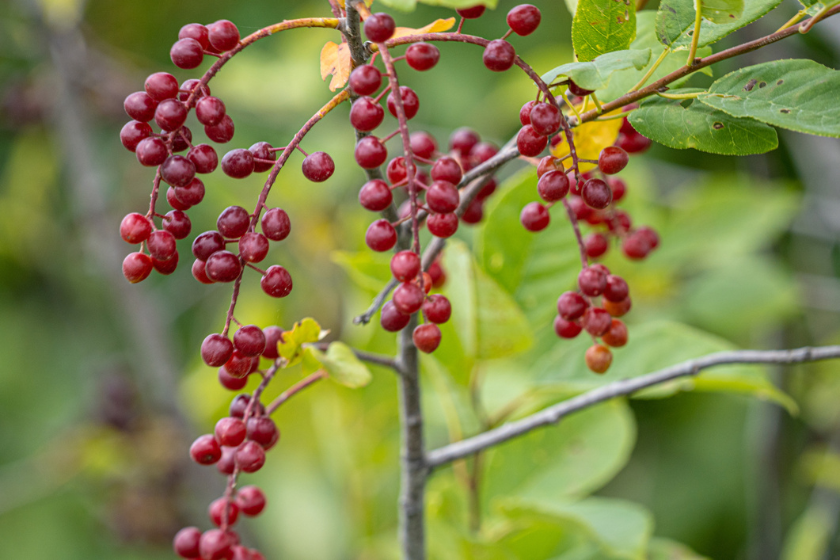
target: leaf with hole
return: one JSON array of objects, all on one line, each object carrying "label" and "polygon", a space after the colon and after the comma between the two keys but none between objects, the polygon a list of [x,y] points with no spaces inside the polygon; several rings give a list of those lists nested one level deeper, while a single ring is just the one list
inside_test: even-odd
[{"label": "leaf with hole", "polygon": [[583,62],[590,61],[606,53],[627,49],[634,38],[636,33],[636,17],[635,2],[628,0],[579,0],[572,25],[572,40],[575,53],[579,61]]}]

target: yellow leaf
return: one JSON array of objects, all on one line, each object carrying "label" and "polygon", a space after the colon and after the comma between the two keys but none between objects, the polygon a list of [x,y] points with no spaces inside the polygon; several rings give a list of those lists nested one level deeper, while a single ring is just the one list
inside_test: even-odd
[{"label": "yellow leaf", "polygon": [[[337,0],[338,4],[343,8],[345,8],[345,0]],[[372,5],[374,1],[375,0],[365,0],[365,3],[368,7]]]},{"label": "yellow leaf", "polygon": [[455,17],[445,19],[439,19],[419,29],[397,27],[392,37],[392,39],[405,36],[429,33],[434,33],[447,31],[453,27],[455,23]]},{"label": "yellow leaf", "polygon": [[[572,130],[574,141],[579,159],[597,160],[602,149],[615,143],[622,123],[622,118],[603,121],[592,121],[584,123]],[[569,154],[569,147],[564,134],[561,132],[562,141],[551,151],[556,158],[561,158]],[[580,171],[585,172],[595,168],[597,164],[585,163],[580,163]],[[621,113],[621,108],[605,115],[611,116]]]},{"label": "yellow leaf", "polygon": [[329,86],[332,92],[342,87],[347,83],[352,67],[352,61],[349,46],[345,43],[337,44],[333,42],[329,41],[324,46],[321,52],[320,59],[320,69],[322,79],[326,80],[327,76],[332,75],[333,77]]}]

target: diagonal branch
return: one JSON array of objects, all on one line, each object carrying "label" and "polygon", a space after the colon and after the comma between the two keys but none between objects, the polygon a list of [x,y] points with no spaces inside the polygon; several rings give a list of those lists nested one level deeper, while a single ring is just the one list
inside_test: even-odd
[{"label": "diagonal branch", "polygon": [[684,362],[640,377],[618,381],[579,395],[521,419],[459,442],[455,442],[427,453],[426,463],[431,469],[462,458],[528,433],[535,429],[557,423],[565,416],[611,399],[632,394],[642,389],[658,385],[682,377],[696,376],[702,370],[726,364],[754,364],[759,363],[792,364],[840,358],[840,346],[808,347],[792,350],[747,350],[720,352]]}]

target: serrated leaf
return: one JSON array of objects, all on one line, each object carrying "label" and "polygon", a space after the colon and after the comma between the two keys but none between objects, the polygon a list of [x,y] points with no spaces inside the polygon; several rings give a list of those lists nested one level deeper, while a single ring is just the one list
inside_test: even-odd
[{"label": "serrated leaf", "polygon": [[[705,152],[726,155],[747,155],[765,153],[778,147],[778,139],[775,129],[763,123],[750,119],[734,117],[694,100],[689,101],[687,107],[683,106],[682,101],[657,97],[647,101],[638,109],[630,113],[628,118],[633,126],[641,133],[652,140],[669,147],[677,149],[693,148]],[[681,93],[688,90],[677,90],[672,93]]]},{"label": "serrated leaf", "polygon": [[606,53],[627,49],[634,38],[636,33],[636,17],[635,2],[628,0],[579,0],[572,25],[572,40],[575,53],[579,61],[586,62]]},{"label": "serrated leaf", "polygon": [[453,27],[455,23],[455,17],[444,19],[438,19],[431,23],[423,27],[418,29],[399,27],[395,29],[392,39],[405,36],[421,34],[445,32]]},{"label": "serrated leaf", "polygon": [[350,388],[359,388],[368,385],[372,379],[372,374],[365,364],[358,359],[352,349],[342,342],[331,342],[328,347],[326,353],[312,347],[307,347],[306,351],[323,366],[333,381]]},{"label": "serrated leaf", "polygon": [[333,75],[329,85],[330,91],[335,91],[339,88],[343,87],[347,82],[352,69],[352,60],[349,47],[346,43],[337,44],[329,40],[322,49],[320,56],[320,70],[322,79],[326,80],[327,76]]},{"label": "serrated leaf", "polygon": [[[710,0],[705,0],[704,5],[708,6],[708,11],[703,13],[705,17],[701,23],[698,47],[703,47],[716,42],[733,32],[761,18],[780,4],[782,0],[740,0],[742,7],[738,16],[736,9],[726,13],[726,6],[736,7],[729,0],[725,0],[721,3],[716,0],[713,6]],[[693,0],[662,0],[656,16],[656,31],[659,42],[676,50],[687,49],[691,45],[696,13]],[[715,15],[715,6],[723,8],[724,18],[705,19]],[[736,17],[729,17],[730,13]]]},{"label": "serrated leaf", "polygon": [[319,341],[330,331],[322,331],[320,326],[314,319],[306,318],[294,324],[292,331],[284,331],[281,340],[278,344],[278,351],[279,355],[287,360],[287,367],[299,363],[302,358],[302,345]]},{"label": "serrated leaf", "polygon": [[578,62],[565,64],[553,69],[542,76],[543,83],[550,84],[561,76],[570,78],[580,87],[590,90],[598,90],[607,86],[613,74],[618,71],[633,68],[639,70],[643,68],[650,62],[651,49],[642,50],[623,50],[609,53],[599,56],[590,62]]},{"label": "serrated leaf", "polygon": [[811,60],[800,60],[794,59],[769,62],[745,68],[729,73],[713,83],[708,92],[697,98],[703,103],[737,117],[749,117],[776,126],[800,132],[823,136],[840,137],[840,106],[837,102],[840,97],[840,73]]}]

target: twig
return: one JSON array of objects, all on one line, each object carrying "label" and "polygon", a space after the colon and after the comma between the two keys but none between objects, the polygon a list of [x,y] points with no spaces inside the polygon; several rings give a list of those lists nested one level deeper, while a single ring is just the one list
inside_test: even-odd
[{"label": "twig", "polygon": [[[370,363],[387,367],[399,372],[399,368],[395,358],[390,356],[386,356],[379,354],[372,353],[351,348],[355,356],[360,360],[365,361]],[[314,343],[313,346],[322,351],[326,351],[331,343],[328,342]]]},{"label": "twig", "polygon": [[459,442],[453,443],[427,453],[426,464],[432,469],[528,433],[535,429],[556,423],[565,416],[619,396],[629,395],[642,389],[661,384],[678,378],[697,375],[702,370],[720,365],[760,363],[791,364],[840,358],[840,346],[808,347],[792,350],[746,350],[715,353],[635,378],[617,381],[567,400],[521,419]]},{"label": "twig", "polygon": [[293,396],[322,379],[323,379],[329,376],[325,370],[319,370],[298,382],[282,393],[266,407],[266,415],[270,415],[278,409],[281,405],[287,401]]}]

